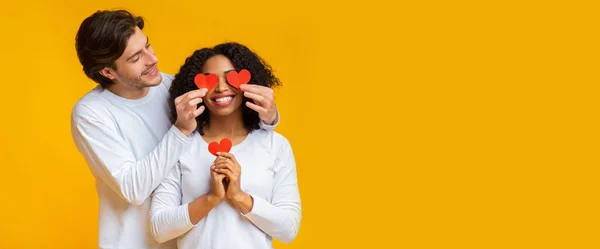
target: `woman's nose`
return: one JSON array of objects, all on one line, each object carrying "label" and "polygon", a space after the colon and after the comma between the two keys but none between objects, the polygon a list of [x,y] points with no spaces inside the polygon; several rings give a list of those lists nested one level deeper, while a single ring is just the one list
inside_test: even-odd
[{"label": "woman's nose", "polygon": [[218,83],[217,84],[215,88],[216,88],[215,90],[219,92],[223,92],[227,90],[228,90],[229,87],[227,82],[226,81],[225,77],[219,77]]}]

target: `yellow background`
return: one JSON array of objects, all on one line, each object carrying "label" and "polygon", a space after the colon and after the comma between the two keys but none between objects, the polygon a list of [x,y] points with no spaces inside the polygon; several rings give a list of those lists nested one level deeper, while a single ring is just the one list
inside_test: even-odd
[{"label": "yellow background", "polygon": [[250,46],[271,63],[284,84],[275,97],[283,118],[277,130],[291,141],[296,155],[304,215],[299,235],[289,246],[276,242],[278,248],[599,248],[599,104],[598,5],[583,1],[405,1],[398,3],[375,0],[352,3],[348,1],[136,1],[108,0],[100,1],[10,1],[0,8],[1,113],[0,132],[0,248],[95,248],[97,244],[97,219],[98,203],[91,174],[75,148],[70,135],[69,120],[72,105],[95,84],[84,76],[76,57],[73,38],[81,21],[98,9],[125,8],[145,17],[148,24],[144,30],[157,52],[160,70],[173,74],[193,50],[225,41],[238,41]]}]

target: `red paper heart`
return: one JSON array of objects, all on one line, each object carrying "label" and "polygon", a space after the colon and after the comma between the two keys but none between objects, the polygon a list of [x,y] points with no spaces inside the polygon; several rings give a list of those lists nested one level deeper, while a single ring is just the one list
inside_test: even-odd
[{"label": "red paper heart", "polygon": [[249,71],[245,69],[242,69],[239,73],[235,71],[230,71],[227,75],[227,82],[231,85],[239,89],[241,85],[246,84],[248,83],[251,77],[251,75]]},{"label": "red paper heart", "polygon": [[215,87],[218,81],[218,77],[214,74],[210,74],[206,75],[202,73],[200,73],[195,76],[194,81],[194,82],[199,89],[202,88],[207,88],[209,92],[210,91]]},{"label": "red paper heart", "polygon": [[224,138],[219,142],[221,143],[213,142],[209,143],[208,148],[209,152],[215,156],[217,156],[217,152],[229,152],[232,146],[232,141],[226,138]]}]

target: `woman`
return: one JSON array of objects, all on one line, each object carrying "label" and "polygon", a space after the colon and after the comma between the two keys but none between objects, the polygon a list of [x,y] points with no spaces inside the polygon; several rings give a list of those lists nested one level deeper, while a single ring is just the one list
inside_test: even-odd
[{"label": "woman", "polygon": [[[195,51],[186,61],[173,81],[170,90],[172,108],[176,97],[196,88],[195,78],[218,78],[218,82],[208,91],[201,104],[207,110],[197,117],[198,128],[191,136],[192,142],[173,171],[154,192],[151,210],[152,233],[161,243],[178,237],[178,248],[272,248],[271,237],[288,244],[297,234],[301,219],[301,204],[298,188],[294,155],[288,140],[274,131],[261,128],[259,114],[248,107],[253,105],[250,98],[252,93],[239,91],[239,82],[231,82],[233,77],[245,69],[251,74],[249,83],[271,87],[281,83],[272,73],[269,65],[253,52],[241,44],[225,43],[212,48],[206,48]],[[209,152],[209,143],[230,139],[232,146],[230,152],[221,152],[216,156]],[[176,120],[176,111],[172,110],[172,120]]]}]

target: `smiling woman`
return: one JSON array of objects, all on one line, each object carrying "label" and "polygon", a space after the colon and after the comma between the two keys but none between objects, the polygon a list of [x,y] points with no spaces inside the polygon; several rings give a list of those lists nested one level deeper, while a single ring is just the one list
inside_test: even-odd
[{"label": "smiling woman", "polygon": [[[259,125],[259,114],[254,110],[258,107],[252,98],[256,95],[249,91],[243,92],[238,88],[234,87],[227,83],[228,77],[233,72],[248,70],[251,76],[246,87],[265,86],[267,90],[273,92],[272,87],[281,86],[281,82],[272,72],[271,66],[247,47],[236,43],[227,43],[218,45],[213,48],[205,48],[197,50],[188,58],[176,76],[170,89],[170,98],[169,102],[171,113],[170,119],[174,123],[177,117],[175,105],[175,98],[198,88],[194,81],[199,73],[215,75],[218,83],[208,92],[204,102],[199,105],[208,107],[215,115],[228,115],[234,110],[241,112],[243,116],[243,123],[247,130],[256,130]],[[203,127],[213,116],[204,111],[197,119],[200,134],[204,135]],[[239,103],[245,103],[238,109]],[[236,104],[230,105],[234,100]]]},{"label": "smiling woman", "polygon": [[[151,211],[152,230],[155,238],[160,242],[177,238],[179,248],[272,248],[272,237],[287,244],[294,240],[299,230],[302,213],[295,161],[290,143],[279,133],[259,127],[259,115],[251,109],[252,99],[244,96],[251,93],[242,90],[249,88],[270,88],[281,83],[272,73],[271,67],[247,47],[237,43],[224,43],[211,48],[198,49],[188,58],[173,81],[170,90],[172,103],[179,96],[198,88],[194,81],[198,75],[215,75],[218,81],[214,87],[210,88],[202,104],[208,110],[197,118],[198,128],[191,136],[190,148],[181,157],[175,169],[154,192]],[[211,147],[211,141],[227,141],[226,151],[215,154]],[[177,118],[175,107],[171,104],[172,121]],[[249,86],[241,86],[247,79]]]}]

